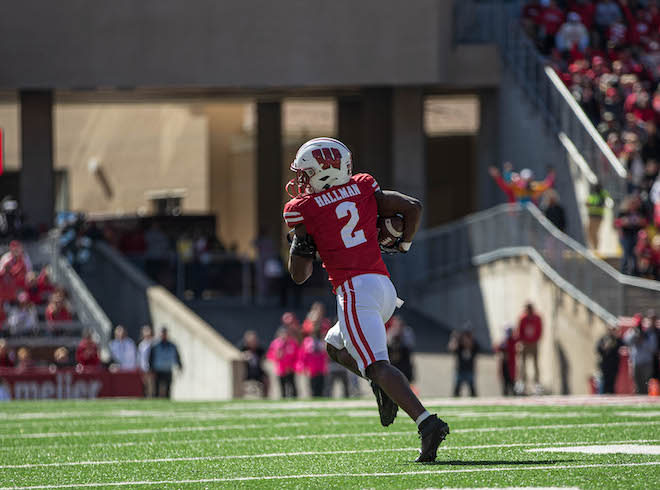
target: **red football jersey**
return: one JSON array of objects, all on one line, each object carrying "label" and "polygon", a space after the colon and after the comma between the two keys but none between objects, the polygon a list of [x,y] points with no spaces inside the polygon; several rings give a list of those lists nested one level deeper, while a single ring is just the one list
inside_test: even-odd
[{"label": "red football jersey", "polygon": [[378,239],[377,220],[378,216],[377,203],[374,195],[380,188],[374,178],[367,174],[356,174],[347,183],[319,193],[301,195],[289,201],[284,208],[284,218],[288,226],[292,228],[304,223],[307,231],[312,237],[332,283],[335,288],[354,276],[370,273],[390,276],[382,259]]}]

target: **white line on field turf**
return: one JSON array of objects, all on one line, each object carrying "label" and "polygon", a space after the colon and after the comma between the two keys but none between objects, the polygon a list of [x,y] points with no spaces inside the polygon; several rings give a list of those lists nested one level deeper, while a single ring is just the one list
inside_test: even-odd
[{"label": "white line on field turf", "polygon": [[304,426],[311,425],[307,422],[292,422],[288,423],[266,424],[249,424],[227,425],[203,426],[168,427],[137,429],[125,429],[106,431],[57,432],[10,434],[5,434],[0,437],[0,441],[5,440],[40,438],[69,437],[99,435],[117,435],[140,434],[181,432],[202,431],[238,430],[247,429],[262,429],[276,427],[285,427]]},{"label": "white line on field turf", "polygon": [[632,467],[660,465],[660,461],[653,462],[588,464],[576,465],[543,465],[523,467],[509,467],[475,468],[452,470],[426,470],[403,472],[364,473],[336,473],[289,475],[278,475],[235,477],[177,480],[143,481],[101,482],[65,484],[61,485],[44,485],[17,487],[4,487],[0,490],[26,490],[72,488],[112,486],[176,485],[198,483],[207,483],[241,481],[276,480],[301,479],[361,477],[392,477],[437,474],[466,473],[543,470],[568,470],[592,468],[619,467]]},{"label": "white line on field turf", "polygon": [[[300,426],[311,425],[306,422],[293,422],[291,423],[252,425],[248,424],[240,425],[200,426],[146,429],[134,429],[103,431],[75,432],[41,433],[14,434],[0,437],[0,441],[20,439],[29,439],[77,436],[104,435],[143,434],[167,432],[182,432],[249,429]],[[589,428],[597,428],[621,426],[638,426],[659,425],[660,421],[626,421],[620,422],[545,425],[527,426],[492,427],[453,429],[451,434],[464,433],[501,432],[527,430],[543,430]],[[323,439],[362,436],[373,436],[377,437],[405,435],[411,435],[413,431],[384,431],[382,432],[319,434],[284,436],[244,437],[230,438],[224,440],[285,440],[318,438]],[[108,447],[116,444],[108,443]],[[157,445],[158,441],[152,441]]]},{"label": "white line on field turf", "polygon": [[[65,466],[87,466],[133,464],[202,461],[233,459],[271,458],[302,456],[332,455],[412,451],[419,451],[414,447],[407,447],[403,448],[387,448],[352,450],[318,451],[305,451],[255,454],[203,456],[121,460],[107,460],[91,461],[39,463],[8,465],[0,465],[0,469],[20,469]],[[527,443],[495,444],[464,446],[441,446],[438,450],[447,451],[505,448],[510,447],[523,447],[532,446],[536,448],[530,451],[542,452],[546,449],[535,449],[539,446],[562,446],[570,450],[573,446],[587,444],[591,441],[583,442],[559,443],[555,442],[539,443]],[[609,442],[610,445],[621,444],[660,442],[660,440],[627,440]],[[558,451],[559,447],[550,447],[550,451]]]}]

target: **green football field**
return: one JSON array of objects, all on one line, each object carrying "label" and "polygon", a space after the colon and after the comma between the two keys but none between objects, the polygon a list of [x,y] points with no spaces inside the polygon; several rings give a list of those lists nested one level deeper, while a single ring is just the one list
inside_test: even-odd
[{"label": "green football field", "polygon": [[14,402],[0,405],[0,488],[221,488],[343,488],[518,487],[660,488],[660,404],[633,398],[602,400],[594,397],[572,398],[503,401],[437,400],[428,403],[450,424],[452,432],[439,450],[436,464],[414,464],[419,442],[414,424],[402,413],[389,429],[380,426],[374,400],[272,402],[250,401],[206,403],[124,400],[72,402]]}]

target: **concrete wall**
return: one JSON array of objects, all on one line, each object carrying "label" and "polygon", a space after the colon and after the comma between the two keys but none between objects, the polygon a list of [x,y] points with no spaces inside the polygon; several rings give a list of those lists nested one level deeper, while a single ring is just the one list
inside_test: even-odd
[{"label": "concrete wall", "polygon": [[[108,103],[104,104],[59,104],[55,110],[55,168],[67,170],[69,175],[70,203],[72,209],[106,213],[134,213],[141,210],[151,211],[147,193],[151,191],[174,189],[184,189],[183,209],[187,212],[209,212],[207,119],[195,109],[195,104],[179,103],[134,103],[126,104]],[[94,160],[99,164],[95,172],[90,166]]]},{"label": "concrete wall", "polygon": [[172,397],[179,400],[210,400],[227,399],[240,396],[242,388],[243,368],[239,351],[222,337],[197,315],[161,286],[154,286],[146,290],[153,324],[157,331],[162,327],[167,326],[169,337],[178,347],[184,369],[175,374]]},{"label": "concrete wall", "polygon": [[244,87],[367,84],[422,84],[448,79],[450,68],[452,2],[445,0],[419,0],[415,2],[400,2],[396,0],[333,1],[313,0],[236,0],[219,2],[215,0],[162,0],[95,2],[64,0],[53,2],[28,0],[5,6],[0,17],[0,59],[4,60],[0,78],[0,88],[29,87],[77,88],[103,86],[107,87],[200,86]]},{"label": "concrete wall", "polygon": [[502,259],[424,286],[425,292],[407,299],[409,305],[451,325],[459,326],[458,321],[471,320],[478,340],[486,348],[503,338],[504,328],[508,325],[516,324],[526,302],[532,301],[544,321],[544,331],[540,347],[541,384],[553,393],[566,393],[579,394],[589,392],[588,378],[595,372],[596,364],[595,346],[597,339],[605,333],[607,326],[603,320],[589,312],[587,308],[562,291],[555,283],[549,280],[535,263],[524,257],[517,259]]}]

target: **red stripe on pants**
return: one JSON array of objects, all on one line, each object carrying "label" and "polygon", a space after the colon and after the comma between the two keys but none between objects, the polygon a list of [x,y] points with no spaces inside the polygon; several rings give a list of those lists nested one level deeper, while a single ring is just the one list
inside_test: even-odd
[{"label": "red stripe on pants", "polygon": [[[349,279],[349,284],[351,296],[351,305],[353,320],[354,318],[355,327],[362,342],[366,349],[372,364],[375,361],[375,357],[368,343],[367,342],[359,323],[359,321],[356,310],[355,301],[355,294],[353,288],[352,280]],[[366,362],[365,365],[366,368]]]},{"label": "red stripe on pants", "polygon": [[350,339],[358,354],[362,360],[363,364],[366,368],[367,364],[366,359],[359,346],[356,341],[355,337],[352,331],[349,319],[347,307],[348,293],[345,288],[340,286],[340,291],[344,293],[344,314],[346,327],[350,337]]}]

